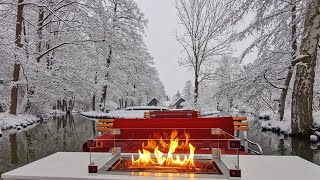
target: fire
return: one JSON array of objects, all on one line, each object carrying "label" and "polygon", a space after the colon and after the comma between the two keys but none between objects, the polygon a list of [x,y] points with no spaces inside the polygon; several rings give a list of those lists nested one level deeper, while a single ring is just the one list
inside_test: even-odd
[{"label": "fire", "polygon": [[[159,141],[157,142],[156,140],[152,139],[148,139],[148,143],[146,147],[143,143],[142,146],[142,153],[140,149],[139,151],[138,149],[139,158],[135,161],[132,154],[132,165],[141,165],[145,166],[149,165],[162,166],[175,166],[194,167],[194,155],[195,147],[190,143],[189,142],[190,135],[188,133],[184,133],[186,140],[179,145],[178,131],[174,130],[171,134],[170,140],[170,144],[168,144],[160,137]],[[189,156],[185,155],[183,158],[176,154],[174,158],[174,152],[178,149],[185,150],[189,150]],[[151,153],[146,149],[153,149],[155,158],[151,159]],[[165,158],[163,151],[168,151],[167,155]]]}]

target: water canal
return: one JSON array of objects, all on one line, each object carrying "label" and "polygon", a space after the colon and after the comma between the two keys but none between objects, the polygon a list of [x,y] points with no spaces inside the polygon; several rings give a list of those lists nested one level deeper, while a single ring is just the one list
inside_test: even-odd
[{"label": "water canal", "polygon": [[38,124],[34,127],[27,130],[19,131],[13,134],[4,134],[4,137],[0,138],[0,174],[24,165],[47,156],[60,151],[69,152],[77,152],[81,151],[81,146],[88,138],[93,137],[96,133],[95,126],[95,122],[76,114],[71,115],[66,115],[59,117],[53,117],[46,122]]},{"label": "water canal", "polygon": [[[59,151],[70,152],[77,152],[81,151],[81,144],[87,139],[96,135],[95,122],[76,114],[58,117],[53,117],[46,122],[38,124],[33,128],[25,130],[12,134],[4,134],[4,137],[0,138],[0,174],[24,165],[52,154]],[[280,134],[280,135],[270,132],[262,132],[259,123],[253,123],[256,121],[251,121],[251,128],[248,134],[250,140],[257,142],[262,146],[265,155],[296,155],[314,163],[320,165],[320,150],[313,150],[318,146],[315,144],[311,144],[308,138],[294,138]]]}]

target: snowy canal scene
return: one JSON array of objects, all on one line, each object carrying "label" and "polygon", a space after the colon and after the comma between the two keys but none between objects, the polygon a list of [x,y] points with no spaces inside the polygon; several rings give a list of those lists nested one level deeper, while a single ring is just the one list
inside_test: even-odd
[{"label": "snowy canal scene", "polygon": [[68,179],[72,180],[117,179],[176,179],[299,180],[320,180],[320,0],[120,0],[0,0],[0,180],[49,180]]}]

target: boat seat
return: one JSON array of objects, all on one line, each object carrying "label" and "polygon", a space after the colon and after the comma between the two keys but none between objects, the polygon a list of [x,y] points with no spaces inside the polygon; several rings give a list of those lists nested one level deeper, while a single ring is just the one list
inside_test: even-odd
[{"label": "boat seat", "polygon": [[[112,129],[121,129],[121,136],[126,137],[130,137],[134,129],[138,129],[145,128],[150,130],[148,131],[155,131],[150,129],[177,128],[219,128],[232,135],[234,135],[240,139],[240,132],[244,133],[243,134],[244,140],[244,148],[245,152],[249,151],[248,143],[258,146],[260,153],[262,153],[261,147],[257,144],[252,142],[247,139],[247,132],[249,129],[249,125],[246,117],[226,117],[204,118],[199,118],[195,117],[189,118],[166,118],[160,115],[164,115],[167,113],[159,113],[160,116],[154,118],[150,118],[129,119],[125,118],[109,119],[98,119],[97,131],[102,133],[107,136],[100,136],[98,139],[108,138],[109,134]],[[204,137],[207,135],[211,136],[209,132],[205,132],[205,130],[198,129],[194,129],[192,134],[194,138],[205,139],[209,137]],[[178,114],[176,110],[175,115]]]},{"label": "boat seat", "polygon": [[234,131],[235,131],[234,135],[240,139],[240,132],[244,133],[243,134],[244,144],[244,148],[245,152],[249,152],[249,144],[256,146],[259,150],[259,152],[255,151],[256,154],[261,154],[263,153],[262,149],[260,145],[249,140],[247,136],[249,128],[249,124],[247,120],[247,117],[241,116],[243,117],[233,117]]},{"label": "boat seat", "polygon": [[[233,134],[234,130],[233,120],[232,117],[225,117],[203,118],[191,117],[193,118],[143,118],[129,119],[125,118],[109,119],[98,119],[97,131],[101,132],[104,134],[96,138],[96,144],[89,148],[93,151],[106,151],[110,149],[114,145],[114,141],[107,140],[115,137],[109,133],[114,129],[120,129],[120,133],[117,138],[124,139],[133,138],[141,139],[145,138],[147,134],[152,134],[157,133],[161,134],[164,131],[171,131],[171,129],[177,129],[181,134],[184,130],[182,129],[188,129],[188,134],[194,139],[200,139],[204,141],[207,139],[208,142],[200,144],[196,144],[197,147],[206,146],[209,144],[215,145],[216,144],[209,140],[212,136],[212,128],[219,128],[226,132],[227,132],[226,137]],[[142,146],[139,141],[138,144],[132,144],[128,143],[125,148],[122,149],[123,152],[127,151],[129,152],[137,149]],[[228,147],[227,141],[224,141],[219,144],[220,147]],[[88,151],[88,145],[84,145],[83,148],[84,151]],[[207,153],[212,153],[210,149]]]},{"label": "boat seat", "polygon": [[114,119],[98,119],[97,131],[100,132],[109,132],[113,127],[113,125]]}]

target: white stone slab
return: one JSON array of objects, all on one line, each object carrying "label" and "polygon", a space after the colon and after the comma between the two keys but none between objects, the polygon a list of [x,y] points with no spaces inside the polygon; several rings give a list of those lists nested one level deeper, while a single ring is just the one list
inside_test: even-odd
[{"label": "white stone slab", "polygon": [[[146,180],[151,178],[150,176],[102,175],[103,174],[95,175],[88,174],[89,153],[75,152],[60,152],[6,173],[2,174],[1,178],[8,179],[34,179],[38,180],[43,179],[53,180],[60,179],[74,180],[85,179],[90,179],[94,180],[99,179],[144,179]],[[294,156],[267,156],[245,155],[240,157],[240,167],[242,171],[242,180],[309,180],[320,180],[320,167],[301,158]],[[154,179],[195,179],[188,177],[176,176],[160,177],[151,176]],[[95,153],[94,158],[106,159],[111,158],[111,155],[106,153]],[[228,160],[233,160],[232,156],[223,158],[228,164]],[[206,178],[198,178],[202,180]]]},{"label": "white stone slab", "polygon": [[242,171],[242,179],[247,180],[320,180],[320,166],[303,159],[297,156],[267,156],[249,155],[240,156],[240,168]]}]

